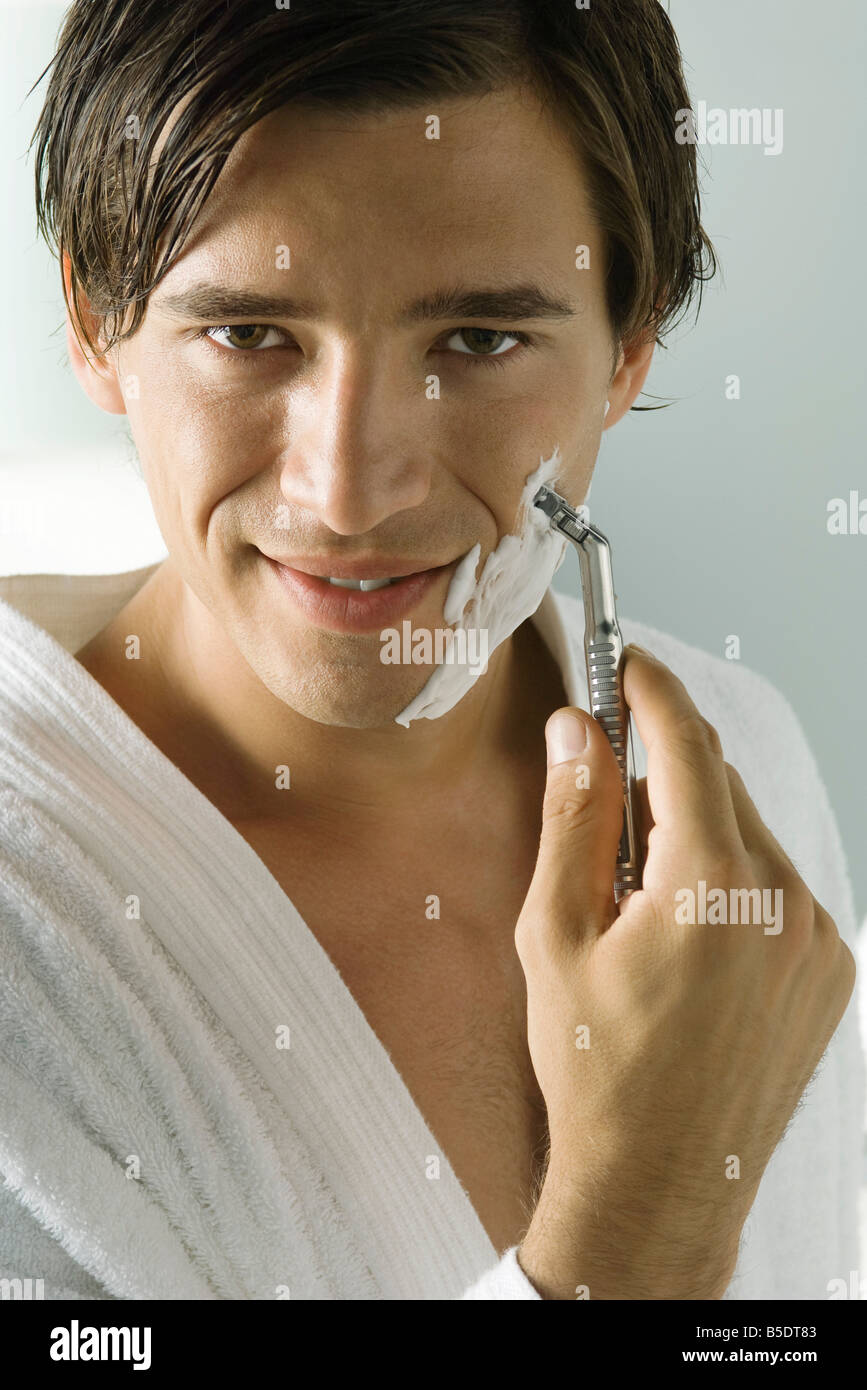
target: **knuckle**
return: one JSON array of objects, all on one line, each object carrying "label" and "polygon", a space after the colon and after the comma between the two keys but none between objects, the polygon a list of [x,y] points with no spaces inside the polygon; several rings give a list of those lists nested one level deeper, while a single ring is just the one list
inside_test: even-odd
[{"label": "knuckle", "polygon": [[562,832],[567,833],[574,832],[591,823],[594,815],[591,797],[587,794],[579,795],[574,791],[565,791],[561,789],[545,796],[543,804],[543,814],[546,825],[556,833]]},{"label": "knuckle", "polygon": [[789,947],[794,948],[799,955],[804,952],[809,953],[815,944],[815,923],[814,902],[801,877],[776,861],[763,875],[763,882],[771,886],[772,891],[781,890],[782,919],[784,926],[783,935]]},{"label": "knuckle", "polygon": [[716,728],[704,716],[698,715],[698,721],[703,733],[704,739],[711,752],[717,757],[722,758],[723,751],[721,738]]},{"label": "knuckle", "polygon": [[514,944],[521,963],[525,966],[533,962],[534,946],[530,926],[523,916],[518,919],[514,932]]},{"label": "knuckle", "polygon": [[826,943],[836,956],[842,947],[843,954],[848,955],[854,966],[854,957],[840,934],[835,920],[816,899],[811,897],[813,912],[814,931],[818,939]]},{"label": "knuckle", "polygon": [[757,884],[754,866],[747,855],[739,853],[735,847],[721,846],[714,855],[712,866],[708,866],[706,874],[713,876],[707,880],[720,885],[749,890]]},{"label": "knuckle", "polygon": [[782,881],[784,917],[789,941],[799,943],[804,951],[813,957],[816,967],[823,971],[836,961],[842,940],[832,917],[817,901],[804,881],[794,869],[787,866],[780,874],[779,870],[776,877]]},{"label": "knuckle", "polygon": [[817,905],[816,926],[814,934],[815,948],[820,954],[818,965],[830,996],[837,1000],[839,1017],[841,1017],[854,991],[857,974],[857,965],[853,953],[840,935],[835,922],[826,911]]},{"label": "knuckle", "polygon": [[531,973],[551,964],[558,958],[561,939],[561,931],[553,914],[543,910],[522,913],[517,922],[514,933],[515,948],[523,968]]},{"label": "knuckle", "polygon": [[682,713],[677,719],[675,725],[676,736],[687,745],[696,748],[705,754],[709,753],[714,757],[722,758],[722,743],[717,730],[698,710],[693,708]]},{"label": "knuckle", "polygon": [[802,878],[793,867],[787,863],[777,867],[775,876],[782,890],[787,921],[791,921],[793,917],[797,923],[802,923],[810,930],[819,923],[819,915],[822,911]]},{"label": "knuckle", "polygon": [[746,793],[746,787],[740,774],[737,768],[728,762],[724,760],[724,766],[729,782]]}]

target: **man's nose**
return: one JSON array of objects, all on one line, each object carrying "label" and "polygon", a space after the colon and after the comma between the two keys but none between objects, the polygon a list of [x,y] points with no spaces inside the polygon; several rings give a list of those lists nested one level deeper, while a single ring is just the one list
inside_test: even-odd
[{"label": "man's nose", "polygon": [[318,369],[306,383],[296,385],[286,425],[290,438],[280,472],[281,497],[288,505],[305,508],[338,535],[367,533],[394,513],[421,505],[429,494],[432,479],[431,414],[440,403],[428,398],[424,376],[413,374],[397,353],[388,354],[357,342],[325,353]]}]

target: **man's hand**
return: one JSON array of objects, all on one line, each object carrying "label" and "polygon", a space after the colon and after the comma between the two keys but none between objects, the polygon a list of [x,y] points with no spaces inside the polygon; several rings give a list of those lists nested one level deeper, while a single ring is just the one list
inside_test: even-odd
[{"label": "man's hand", "polygon": [[[548,722],[549,768],[539,857],[514,938],[527,982],[529,1051],[549,1115],[550,1158],[538,1204],[518,1260],[543,1297],[572,1298],[585,1285],[591,1299],[720,1299],[734,1271],[740,1234],[765,1168],[846,1008],[854,986],[855,962],[829,914],[819,905],[757,812],[737,771],[724,761],[719,736],[694,706],[683,684],[665,665],[627,648],[623,687],[647,753],[647,778],[639,783],[645,864],[642,890],[615,904],[612,885],[622,822],[622,792],[616,759],[600,725],[587,713],[558,711]],[[698,893],[700,880],[731,904],[741,889],[782,890],[782,930],[767,932],[755,916],[734,925],[681,922],[679,889]],[[574,725],[577,742],[571,747],[552,733],[561,719]]]}]

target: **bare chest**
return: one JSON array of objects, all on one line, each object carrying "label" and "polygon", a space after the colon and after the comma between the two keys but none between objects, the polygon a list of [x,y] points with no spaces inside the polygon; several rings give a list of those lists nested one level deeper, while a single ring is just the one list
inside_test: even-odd
[{"label": "bare chest", "polygon": [[[323,872],[323,858],[294,843],[290,851],[272,829],[235,823],[286,893],[332,961],[396,1067],[439,1146],[433,1155],[449,1161],[498,1253],[519,1242],[529,1223],[546,1150],[547,1116],[527,1047],[525,982],[513,940],[514,927],[527,886],[521,881],[500,889],[503,898],[495,904],[485,901],[485,921],[474,931],[473,887],[461,889],[461,875],[453,869],[446,884],[432,869],[422,876],[410,869],[399,873],[377,864],[340,861]],[[419,1168],[429,1173],[431,1154],[418,1154]]]}]

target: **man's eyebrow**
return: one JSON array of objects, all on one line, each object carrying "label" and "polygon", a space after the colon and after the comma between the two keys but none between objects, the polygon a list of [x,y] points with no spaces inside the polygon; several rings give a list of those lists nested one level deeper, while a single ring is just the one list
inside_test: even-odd
[{"label": "man's eyebrow", "polygon": [[[479,318],[515,321],[529,319],[568,319],[581,312],[575,304],[550,294],[541,285],[527,283],[491,288],[468,288],[459,286],[437,290],[404,306],[397,319],[403,324],[454,318]],[[173,315],[213,323],[248,322],[273,318],[314,320],[322,316],[319,307],[311,302],[289,297],[265,295],[255,291],[201,282],[182,291],[154,298],[154,308]]]},{"label": "man's eyebrow", "polygon": [[258,318],[316,318],[318,311],[313,303],[287,297],[266,295],[255,291],[208,283],[201,283],[172,294],[154,296],[153,307],[174,316],[196,319],[213,323],[252,321]]},{"label": "man's eyebrow", "polygon": [[467,289],[460,287],[440,290],[416,300],[405,308],[399,318],[406,323],[453,318],[487,318],[515,320],[532,319],[567,319],[579,313],[577,307],[568,301],[552,295],[537,284],[527,283],[484,289]]}]

